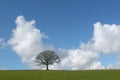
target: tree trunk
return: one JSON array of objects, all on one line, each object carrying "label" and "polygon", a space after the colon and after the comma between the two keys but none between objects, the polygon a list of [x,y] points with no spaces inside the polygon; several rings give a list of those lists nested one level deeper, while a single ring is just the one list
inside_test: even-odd
[{"label": "tree trunk", "polygon": [[48,65],[47,63],[46,66],[46,70],[49,70]]}]

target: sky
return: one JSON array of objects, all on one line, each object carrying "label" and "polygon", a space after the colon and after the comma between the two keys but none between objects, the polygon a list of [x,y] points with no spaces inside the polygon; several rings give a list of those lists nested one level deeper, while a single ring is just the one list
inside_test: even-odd
[{"label": "sky", "polygon": [[89,0],[91,1],[85,0],[19,0],[8,0],[0,0],[0,55],[0,69],[45,69],[45,67],[43,66],[37,66],[34,61],[35,61],[35,57],[41,52],[48,49],[53,50],[58,54],[61,60],[61,62],[57,64],[57,63],[50,65],[50,69],[61,69],[59,70],[68,69],[72,70],[87,69],[101,69],[108,68],[119,69],[120,67],[120,41],[120,35],[119,37],[120,31],[120,4],[119,6],[120,1],[118,0]]}]

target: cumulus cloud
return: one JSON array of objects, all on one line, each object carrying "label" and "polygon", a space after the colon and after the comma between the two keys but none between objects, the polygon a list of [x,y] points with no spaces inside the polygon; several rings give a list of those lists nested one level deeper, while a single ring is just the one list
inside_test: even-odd
[{"label": "cumulus cloud", "polygon": [[[61,62],[59,64],[55,64],[50,66],[51,69],[67,69],[78,70],[83,69],[81,70],[94,69],[103,69],[104,67],[100,61],[99,60],[100,56],[97,52],[89,50],[85,50],[84,48],[80,48],[76,49],[71,49],[67,50],[63,49],[58,49],[57,52],[57,54],[58,52],[61,59]],[[87,44],[86,45],[87,47]]]},{"label": "cumulus cloud", "polygon": [[[98,22],[94,24],[94,29],[93,36],[91,40],[90,39],[86,45],[86,43],[82,43],[80,47],[85,51],[89,51],[89,50],[98,53],[96,54],[109,54],[120,53],[120,25],[113,24],[109,25],[111,24],[102,24],[99,22]],[[118,59],[115,64],[111,64],[106,66],[107,69],[114,68],[116,69],[117,67],[117,69],[120,68],[119,62],[120,63]],[[100,65],[101,67],[101,63],[103,62],[98,61],[98,64],[96,61],[96,66],[100,67],[98,66]],[[102,66],[102,68],[105,68],[105,66]],[[106,55],[108,56],[110,55]],[[94,66],[93,68],[95,68]],[[99,57],[100,59],[100,56]]]},{"label": "cumulus cloud", "polygon": [[46,37],[42,32],[41,34],[41,31],[35,27],[35,20],[30,21],[26,21],[24,17],[22,16],[18,16],[15,22],[17,26],[15,27],[17,28],[12,31],[12,36],[10,40],[9,39],[8,44],[12,46],[13,50],[21,57],[23,63],[27,63],[30,67],[33,67],[34,62],[36,55],[40,53],[42,51],[46,49],[47,46],[47,49],[51,49],[53,47],[45,45],[44,44],[42,41],[43,38]]},{"label": "cumulus cloud", "polygon": [[112,53],[119,53],[120,51],[120,25],[112,24],[113,25],[105,24],[103,25],[99,22],[98,22],[94,24],[94,32],[93,41],[94,47],[96,50],[107,54]]},{"label": "cumulus cloud", "polygon": [[[74,70],[83,69],[96,69],[94,68],[98,69],[96,68],[102,68],[103,67],[99,61],[99,56],[98,53],[90,51],[86,51],[81,49],[71,49],[73,50],[68,50],[69,56],[62,60],[61,64],[64,66],[65,66]],[[99,62],[99,66],[97,65],[98,63]]]}]

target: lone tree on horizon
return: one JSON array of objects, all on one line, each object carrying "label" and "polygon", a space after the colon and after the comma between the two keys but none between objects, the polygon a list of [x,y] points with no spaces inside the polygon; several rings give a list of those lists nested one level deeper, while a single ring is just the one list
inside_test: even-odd
[{"label": "lone tree on horizon", "polygon": [[45,65],[46,66],[46,70],[49,70],[49,65],[52,65],[54,63],[58,63],[60,60],[56,53],[55,52],[50,50],[45,50],[47,51],[44,51],[37,55],[39,56],[36,57],[36,61],[34,62],[36,62],[40,65]]}]

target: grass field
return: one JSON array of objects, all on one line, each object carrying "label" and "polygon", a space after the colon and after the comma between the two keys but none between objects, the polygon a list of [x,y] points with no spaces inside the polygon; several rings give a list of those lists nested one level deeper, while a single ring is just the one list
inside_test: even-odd
[{"label": "grass field", "polygon": [[120,80],[120,70],[91,70],[75,71],[49,71],[33,70],[1,70],[0,73],[0,80]]}]

